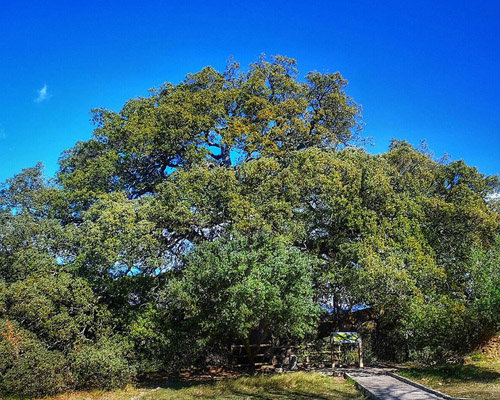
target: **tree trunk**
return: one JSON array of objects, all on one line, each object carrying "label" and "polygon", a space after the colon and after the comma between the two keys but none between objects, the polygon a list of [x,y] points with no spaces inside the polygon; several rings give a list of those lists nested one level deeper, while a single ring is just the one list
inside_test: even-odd
[{"label": "tree trunk", "polygon": [[222,157],[221,162],[223,166],[227,167],[231,167],[232,164],[230,156],[230,150],[231,150],[230,146],[224,146],[222,147],[221,148],[221,153]]},{"label": "tree trunk", "polygon": [[251,342],[251,332],[246,340],[245,338],[245,347],[249,364],[249,369],[252,375],[255,371],[255,355],[256,353],[252,351]]},{"label": "tree trunk", "polygon": [[[259,352],[260,346],[266,337],[268,331],[268,327],[266,323],[261,322],[258,328],[253,330],[249,332],[248,336],[245,340],[245,347],[249,364],[249,368],[252,375],[255,371],[255,357]],[[255,341],[254,346],[252,346],[252,337]]]}]

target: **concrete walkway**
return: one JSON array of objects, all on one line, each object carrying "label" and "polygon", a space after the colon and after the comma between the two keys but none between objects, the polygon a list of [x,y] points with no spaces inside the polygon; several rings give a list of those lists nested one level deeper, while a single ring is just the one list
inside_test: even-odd
[{"label": "concrete walkway", "polygon": [[441,396],[427,392],[417,387],[404,382],[385,374],[381,374],[366,372],[361,372],[357,371],[346,374],[355,381],[359,389],[360,389],[370,398],[376,400],[443,400],[446,398]]}]

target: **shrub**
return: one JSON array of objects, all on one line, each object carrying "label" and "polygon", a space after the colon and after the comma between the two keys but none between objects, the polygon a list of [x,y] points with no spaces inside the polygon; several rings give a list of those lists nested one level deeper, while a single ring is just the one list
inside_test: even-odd
[{"label": "shrub", "polygon": [[78,389],[111,389],[124,387],[133,375],[133,371],[125,357],[121,348],[118,344],[106,343],[97,345],[85,345],[73,351],[69,356],[75,384]]},{"label": "shrub", "polygon": [[29,397],[37,397],[51,395],[55,394],[67,389],[70,381],[68,369],[64,358],[61,353],[47,350],[42,346],[37,344],[30,348],[27,352],[20,355],[13,363],[11,368],[4,374],[1,386],[4,392]]},{"label": "shrub", "polygon": [[19,353],[20,347],[22,343],[22,337],[16,330],[11,322],[7,320],[0,320],[0,376],[2,376],[12,365],[14,363],[16,354]]}]

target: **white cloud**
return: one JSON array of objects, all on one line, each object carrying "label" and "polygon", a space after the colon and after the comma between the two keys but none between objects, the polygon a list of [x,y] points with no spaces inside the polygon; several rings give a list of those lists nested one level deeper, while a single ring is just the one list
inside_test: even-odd
[{"label": "white cloud", "polygon": [[37,103],[39,103],[49,99],[50,96],[47,90],[48,89],[46,83],[42,88],[37,91],[38,92],[38,96],[34,101]]}]

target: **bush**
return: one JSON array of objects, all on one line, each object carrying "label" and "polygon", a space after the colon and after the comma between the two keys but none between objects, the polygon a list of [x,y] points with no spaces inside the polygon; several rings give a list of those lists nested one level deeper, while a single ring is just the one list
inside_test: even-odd
[{"label": "bush", "polygon": [[133,375],[133,371],[125,357],[121,348],[118,344],[113,344],[107,343],[98,345],[85,345],[69,354],[73,375],[77,389],[112,389],[124,387]]},{"label": "bush", "polygon": [[70,381],[69,376],[69,372],[64,358],[60,352],[50,351],[39,345],[31,347],[27,352],[20,355],[13,363],[11,368],[4,374],[1,386],[3,392],[29,397],[37,397],[55,394],[67,389]]},{"label": "bush", "polygon": [[0,377],[12,366],[15,360],[15,355],[19,350],[21,342],[21,337],[18,332],[16,332],[14,327],[10,321],[0,320]]},{"label": "bush", "polygon": [[133,376],[133,371],[125,354],[128,348],[127,343],[119,343],[109,340],[94,344],[79,345],[68,353],[47,349],[45,343],[41,341],[30,331],[20,328],[18,322],[0,318],[0,392],[17,396],[34,397],[53,395],[62,391],[75,388],[82,389],[110,389],[124,387]]}]

